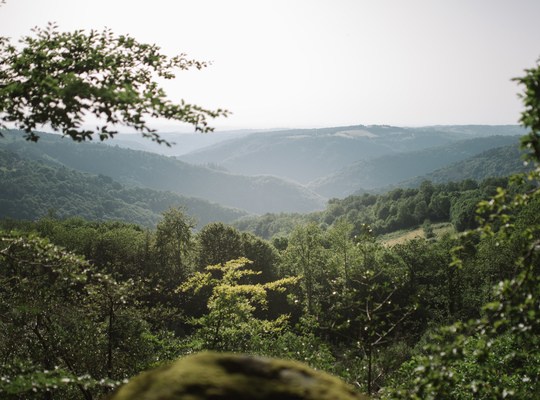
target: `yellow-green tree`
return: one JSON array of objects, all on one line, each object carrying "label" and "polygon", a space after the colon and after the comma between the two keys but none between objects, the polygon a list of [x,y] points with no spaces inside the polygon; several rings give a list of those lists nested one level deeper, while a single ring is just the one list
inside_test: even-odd
[{"label": "yellow-green tree", "polygon": [[207,302],[208,313],[191,321],[198,329],[194,336],[194,346],[203,349],[225,350],[232,351],[253,351],[257,341],[267,339],[283,330],[287,323],[287,315],[282,315],[273,320],[260,318],[256,315],[256,311],[264,310],[268,306],[267,296],[269,291],[285,291],[286,287],[297,282],[297,278],[291,277],[263,284],[249,284],[243,283],[246,278],[260,273],[245,267],[251,263],[247,258],[239,258],[225,263],[206,267],[204,271],[195,273],[177,289],[181,292],[190,292],[197,293],[204,289],[211,289]]}]

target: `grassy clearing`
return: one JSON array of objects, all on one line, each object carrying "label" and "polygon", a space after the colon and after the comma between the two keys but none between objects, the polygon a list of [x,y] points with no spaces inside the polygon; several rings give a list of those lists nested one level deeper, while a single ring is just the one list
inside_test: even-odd
[{"label": "grassy clearing", "polygon": [[[409,230],[402,230],[383,235],[379,238],[384,245],[388,246],[392,246],[403,243],[416,238],[425,238],[423,229],[420,227],[415,229]],[[442,236],[448,233],[453,233],[455,232],[454,228],[452,224],[447,222],[448,223],[440,223],[432,225],[434,234],[437,238]]]}]

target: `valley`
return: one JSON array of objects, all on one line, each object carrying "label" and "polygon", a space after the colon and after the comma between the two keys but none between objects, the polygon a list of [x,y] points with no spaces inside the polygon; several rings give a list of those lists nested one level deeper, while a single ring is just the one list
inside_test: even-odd
[{"label": "valley", "polygon": [[[525,170],[516,148],[521,128],[517,126],[457,126],[414,128],[356,126],[306,130],[286,130],[252,133],[243,131],[228,133],[216,143],[208,145],[186,154],[179,159],[150,151],[133,150],[121,146],[124,135],[120,135],[111,143],[74,143],[59,136],[42,133],[38,143],[27,143],[18,132],[8,132],[0,143],[6,164],[3,170],[5,185],[0,193],[0,201],[9,202],[13,197],[7,184],[16,168],[10,170],[8,158],[12,157],[34,175],[30,181],[52,184],[49,177],[57,174],[60,168],[68,178],[63,185],[80,186],[82,180],[101,179],[101,183],[112,185],[103,195],[93,196],[101,202],[108,198],[109,211],[103,211],[103,205],[82,215],[91,219],[105,219],[116,218],[155,227],[161,213],[169,206],[182,206],[203,225],[211,221],[231,222],[241,217],[269,214],[323,212],[328,200],[366,193],[383,193],[397,187],[418,187],[425,180],[440,184],[470,179],[479,181],[490,177],[505,176]],[[26,209],[13,206],[3,208],[3,217],[27,216],[33,219],[54,211],[63,216],[77,215],[77,209],[88,209],[88,195],[74,196],[73,189],[62,197],[63,203],[43,201],[42,197],[26,204],[39,204]],[[196,136],[184,134],[166,136],[171,140],[181,137],[194,143],[201,136],[206,142],[211,135],[220,136],[219,132]],[[44,190],[19,187],[18,192],[48,193]],[[121,193],[137,191],[139,200]],[[154,149],[157,144],[150,144],[145,150]]]},{"label": "valley", "polygon": [[[478,202],[506,193],[521,193],[532,189],[528,182],[509,179],[510,174],[532,172],[531,166],[523,163],[518,145],[521,128],[514,126],[440,126],[420,128],[374,127],[344,127],[237,134],[180,156],[157,154],[153,145],[136,150],[132,140],[109,143],[76,143],[60,136],[41,132],[38,143],[25,141],[20,131],[4,131],[0,143],[0,227],[3,246],[0,262],[12,264],[15,277],[25,273],[25,265],[51,265],[62,279],[47,285],[49,271],[44,270],[6,290],[6,302],[17,305],[7,317],[15,322],[17,311],[39,302],[38,313],[58,322],[40,342],[48,346],[75,326],[78,333],[64,337],[60,351],[75,345],[82,360],[89,359],[88,393],[98,395],[119,384],[102,374],[96,366],[108,359],[112,378],[133,374],[161,359],[167,360],[206,350],[238,352],[302,360],[317,369],[330,372],[370,393],[390,399],[409,382],[399,377],[409,363],[425,367],[419,347],[433,325],[476,318],[497,280],[511,277],[506,258],[518,253],[518,232],[497,251],[499,244],[485,237],[475,236],[476,245],[467,244],[468,237],[483,226],[477,215]],[[77,391],[71,382],[79,378],[75,369],[67,369],[56,375],[45,374],[35,388],[39,392],[54,384],[64,396]],[[523,228],[539,218],[536,201],[515,210],[515,225]],[[18,372],[19,381],[25,382],[44,372],[31,370]],[[457,250],[464,270],[448,269]],[[8,382],[0,386],[19,394],[27,391]],[[370,314],[375,308],[383,313],[380,322],[370,322]],[[54,312],[60,303],[70,311],[66,317]],[[91,348],[107,345],[109,352],[95,355]],[[12,325],[22,331],[29,330],[25,319]],[[88,332],[102,344],[92,344],[81,332]],[[450,340],[438,346],[439,354],[454,343]],[[380,335],[390,338],[388,344],[378,344]],[[38,301],[39,293],[48,293],[47,299]],[[31,334],[24,342],[35,347]],[[497,363],[506,352],[492,356]],[[453,368],[458,372],[462,367],[461,359]],[[106,322],[113,328],[101,330]]]}]

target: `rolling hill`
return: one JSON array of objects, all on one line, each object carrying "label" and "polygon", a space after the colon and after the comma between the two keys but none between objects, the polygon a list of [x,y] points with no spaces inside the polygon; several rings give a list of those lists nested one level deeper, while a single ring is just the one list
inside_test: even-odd
[{"label": "rolling hill", "polygon": [[398,183],[396,186],[403,187],[418,187],[422,182],[427,180],[436,183],[456,182],[470,179],[480,181],[490,177],[502,177],[528,171],[532,166],[531,164],[526,165],[520,157],[522,153],[518,144],[513,144],[488,150],[467,159],[418,177]]},{"label": "rolling hill", "polygon": [[415,128],[406,128],[386,126],[359,126],[354,126],[317,129],[299,129],[257,133],[225,141],[187,154],[180,157],[184,161],[195,164],[216,164],[234,173],[246,175],[271,175],[293,180],[305,184],[331,174],[356,162],[367,161],[383,156],[421,150],[443,145],[470,138],[498,135],[523,135],[523,129],[518,126],[442,126]]},{"label": "rolling hill", "polygon": [[314,181],[307,186],[322,196],[343,198],[362,189],[366,190],[375,189],[397,184],[403,181],[427,174],[433,171],[465,159],[490,149],[517,143],[520,139],[516,136],[487,136],[453,142],[445,145],[416,151],[386,155],[369,160],[364,160],[354,163],[335,173]]},{"label": "rolling hill", "polygon": [[295,183],[274,177],[264,176],[246,177],[204,167],[191,165],[171,157],[167,157],[151,153],[92,143],[75,143],[58,135],[42,134],[38,143],[30,143],[22,139],[21,133],[9,132],[0,142],[0,147],[16,153],[22,158],[37,160],[60,165],[82,172],[108,176],[122,184],[158,190],[170,191],[184,196],[201,198],[224,206],[241,209],[253,213],[276,212],[308,212],[324,208],[325,199],[302,186]]},{"label": "rolling hill", "polygon": [[85,174],[55,163],[25,159],[4,148],[0,148],[0,218],[8,218],[34,220],[52,213],[61,218],[78,216],[91,220],[120,220],[150,227],[154,227],[161,218],[161,213],[171,207],[184,207],[187,214],[195,218],[201,226],[214,221],[230,222],[246,214],[239,210],[225,208],[200,199],[188,198],[172,193],[125,186],[106,176]]}]

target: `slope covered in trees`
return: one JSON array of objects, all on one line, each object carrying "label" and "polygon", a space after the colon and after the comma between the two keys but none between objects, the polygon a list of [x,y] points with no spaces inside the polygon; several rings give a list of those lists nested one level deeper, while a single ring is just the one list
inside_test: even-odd
[{"label": "slope covered in trees", "polygon": [[360,234],[365,224],[369,224],[376,234],[383,234],[398,230],[415,228],[427,221],[434,222],[452,222],[457,230],[461,231],[476,227],[475,214],[477,203],[495,194],[498,187],[507,187],[509,178],[489,178],[479,183],[473,180],[467,180],[442,184],[434,184],[425,180],[417,188],[397,188],[382,194],[366,194],[349,196],[343,199],[330,199],[325,211],[308,214],[266,214],[262,216],[245,216],[233,224],[240,229],[251,232],[267,239],[288,235],[299,224],[311,222],[324,226],[331,226],[339,220],[345,220],[352,224],[354,234]]},{"label": "slope covered in trees", "polygon": [[335,197],[342,198],[362,190],[370,190],[384,188],[418,176],[421,176],[433,171],[457,162],[462,161],[490,149],[514,143],[517,144],[520,139],[516,136],[490,136],[478,138],[462,140],[436,147],[415,151],[386,155],[369,160],[362,160],[349,165],[345,168],[330,175],[311,182],[308,186],[317,193],[330,198]]},{"label": "slope covered in trees", "polygon": [[91,143],[76,143],[66,140],[57,135],[42,134],[38,143],[32,144],[24,141],[18,132],[6,134],[0,145],[24,158],[53,162],[83,172],[108,176],[123,184],[169,191],[185,196],[202,198],[225,206],[245,210],[252,213],[269,212],[307,212],[324,208],[324,199],[300,185],[273,177],[246,177],[204,167],[193,166],[175,159],[150,153]]},{"label": "slope covered in trees", "polygon": [[520,149],[518,144],[491,149],[464,160],[434,171],[422,176],[402,182],[396,185],[400,187],[416,187],[426,180],[436,183],[454,182],[470,179],[480,181],[492,177],[503,177],[528,171],[534,166],[522,160],[523,153]]},{"label": "slope covered in trees", "polygon": [[161,213],[170,207],[181,206],[202,225],[215,221],[232,221],[247,213],[238,210],[230,209],[203,200],[181,196],[174,193],[134,187],[127,187],[104,175],[97,176],[78,172],[55,163],[23,159],[16,154],[0,147],[0,216],[2,218],[34,220],[49,214],[54,214],[61,218],[77,216],[92,220],[119,220],[135,223],[149,227],[155,226],[161,218]]},{"label": "slope covered in trees", "polygon": [[[297,225],[286,239],[272,243],[220,223],[211,223],[195,234],[191,220],[179,210],[168,210],[155,230],[144,230],[134,225],[108,222],[89,222],[79,218],[61,221],[48,217],[31,224],[4,220],[1,253],[3,287],[0,294],[4,310],[0,326],[6,340],[0,341],[0,354],[11,362],[1,366],[0,392],[31,398],[47,393],[57,398],[97,398],[139,371],[199,350],[237,351],[300,360],[337,375],[368,393],[384,389],[392,399],[412,386],[410,362],[419,363],[429,334],[438,326],[481,318],[481,305],[496,300],[491,287],[499,281],[515,277],[519,270],[509,267],[522,249],[521,232],[532,224],[540,223],[537,200],[514,214],[514,228],[505,241],[486,236],[444,237],[434,240],[417,239],[390,248],[382,245],[367,225],[355,236],[353,225],[341,219],[326,230],[314,222]],[[498,367],[497,377],[504,377],[502,386],[516,393],[515,398],[533,394],[539,387],[534,375],[537,352],[530,350],[533,343],[527,342],[528,356],[519,364],[513,352],[517,337],[507,333],[496,340],[489,361]],[[454,370],[464,377],[480,373],[480,367],[468,371],[466,361]],[[471,337],[467,344],[473,351],[482,339]],[[462,260],[459,268],[449,267],[454,254]],[[516,372],[530,381],[511,380]],[[486,390],[493,390],[498,382],[493,381]],[[5,231],[16,228],[16,235]]]}]

